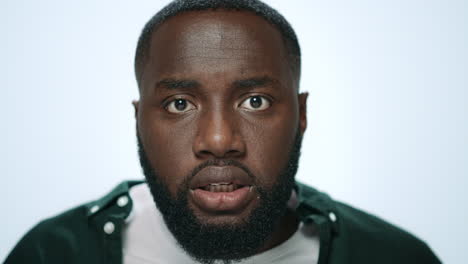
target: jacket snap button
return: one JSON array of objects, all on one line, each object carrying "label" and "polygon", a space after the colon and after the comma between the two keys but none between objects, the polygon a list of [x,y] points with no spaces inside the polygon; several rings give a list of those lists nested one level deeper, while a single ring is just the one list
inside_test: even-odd
[{"label": "jacket snap button", "polygon": [[335,214],[333,212],[329,212],[329,216],[328,214],[330,220],[333,222],[336,222],[337,218]]},{"label": "jacket snap button", "polygon": [[115,227],[114,223],[113,223],[109,221],[105,223],[103,229],[105,233],[109,235],[113,233],[115,229]]},{"label": "jacket snap button", "polygon": [[97,205],[95,205],[90,208],[90,213],[93,214],[97,212],[99,210],[99,206]]},{"label": "jacket snap button", "polygon": [[129,201],[128,197],[126,196],[122,196],[117,200],[117,204],[119,207],[123,207],[127,205]]}]

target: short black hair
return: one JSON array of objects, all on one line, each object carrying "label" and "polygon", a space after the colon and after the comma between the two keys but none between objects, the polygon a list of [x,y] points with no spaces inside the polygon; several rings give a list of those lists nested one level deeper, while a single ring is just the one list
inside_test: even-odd
[{"label": "short black hair", "polygon": [[274,26],[281,34],[287,51],[292,72],[296,79],[297,85],[299,85],[301,62],[301,55],[300,48],[297,37],[293,29],[289,23],[281,14],[271,7],[259,0],[174,0],[167,5],[153,16],[146,24],[143,29],[138,40],[134,63],[136,78],[139,85],[142,72],[144,67],[147,62],[149,49],[151,42],[152,33],[164,22],[168,19],[184,12],[193,11],[215,10],[220,9],[224,10],[245,11],[251,12],[264,19]]}]

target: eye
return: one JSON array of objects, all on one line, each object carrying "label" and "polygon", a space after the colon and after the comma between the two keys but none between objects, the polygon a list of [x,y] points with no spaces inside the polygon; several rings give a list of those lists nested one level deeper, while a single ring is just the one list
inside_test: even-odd
[{"label": "eye", "polygon": [[176,99],[172,101],[166,106],[166,110],[171,113],[182,113],[195,109],[195,106],[187,100],[183,99]]},{"label": "eye", "polygon": [[243,101],[240,107],[246,109],[250,111],[259,111],[264,110],[270,107],[271,105],[271,101],[262,96],[257,96],[259,95],[256,96],[252,96]]}]

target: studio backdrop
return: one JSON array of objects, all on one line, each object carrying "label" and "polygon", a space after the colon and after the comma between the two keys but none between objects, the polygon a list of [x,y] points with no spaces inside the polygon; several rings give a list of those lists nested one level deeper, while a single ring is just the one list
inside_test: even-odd
[{"label": "studio backdrop", "polygon": [[[333,197],[375,214],[413,233],[428,243],[444,263],[466,263],[468,238],[468,194],[468,135],[467,112],[468,86],[468,2],[463,0],[414,0],[370,1],[366,0],[298,1],[268,0],[268,4],[278,9],[290,22],[298,35],[303,55],[301,91],[309,91],[308,122],[297,179],[328,193]],[[145,22],[169,1],[103,1],[2,0],[0,6],[1,102],[0,167],[1,178],[0,259],[4,259],[23,234],[39,221],[74,206],[100,197],[123,179],[143,179],[137,158],[134,113],[131,101],[139,97],[133,70],[133,61],[137,38]]]}]

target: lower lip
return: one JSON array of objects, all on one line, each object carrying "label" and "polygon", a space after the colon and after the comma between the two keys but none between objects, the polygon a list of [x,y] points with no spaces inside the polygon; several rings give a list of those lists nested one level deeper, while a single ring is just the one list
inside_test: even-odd
[{"label": "lower lip", "polygon": [[254,196],[254,192],[250,189],[253,187],[246,186],[235,190],[231,192],[213,192],[207,191],[200,189],[192,190],[191,193],[194,202],[199,208],[203,210],[212,212],[227,211],[237,211],[241,210],[247,206]]}]

